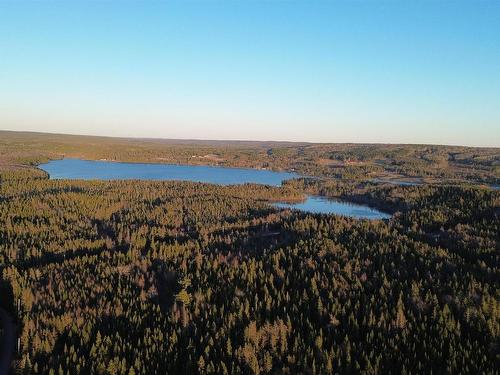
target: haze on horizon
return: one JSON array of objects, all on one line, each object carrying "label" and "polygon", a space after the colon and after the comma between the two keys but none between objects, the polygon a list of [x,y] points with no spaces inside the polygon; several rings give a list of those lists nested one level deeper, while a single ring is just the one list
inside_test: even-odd
[{"label": "haze on horizon", "polygon": [[424,1],[327,1],[261,2],[201,1],[178,2],[134,1],[45,2],[1,1],[0,6],[0,129],[8,130],[150,138],[268,140],[322,142],[451,144],[500,147],[500,1],[462,1],[446,2]]}]

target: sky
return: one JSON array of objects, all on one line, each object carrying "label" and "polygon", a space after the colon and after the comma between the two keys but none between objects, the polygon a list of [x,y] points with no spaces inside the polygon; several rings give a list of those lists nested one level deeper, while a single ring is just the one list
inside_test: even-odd
[{"label": "sky", "polygon": [[66,1],[0,1],[0,129],[133,137],[205,139],[279,140],[321,142],[425,143],[500,147],[500,1],[393,0],[309,1]]}]

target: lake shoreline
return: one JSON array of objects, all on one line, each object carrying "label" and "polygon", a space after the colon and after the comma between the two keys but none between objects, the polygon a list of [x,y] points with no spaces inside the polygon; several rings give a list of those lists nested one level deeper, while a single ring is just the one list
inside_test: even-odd
[{"label": "lake shoreline", "polygon": [[[62,179],[91,180],[140,180],[163,181],[184,181],[213,184],[226,186],[231,185],[254,184],[272,186],[280,188],[286,188],[284,181],[305,178],[295,173],[270,171],[247,168],[231,168],[220,166],[209,166],[143,163],[132,163],[111,161],[87,160],[71,158],[53,160],[37,167],[48,174],[48,178],[53,180]],[[278,208],[280,204],[296,207],[310,213],[337,214],[359,218],[374,219],[388,219],[390,215],[368,205],[361,205],[354,202],[350,199],[334,198],[308,195],[303,191],[301,199],[290,199],[284,202],[277,198],[273,205]]]}]

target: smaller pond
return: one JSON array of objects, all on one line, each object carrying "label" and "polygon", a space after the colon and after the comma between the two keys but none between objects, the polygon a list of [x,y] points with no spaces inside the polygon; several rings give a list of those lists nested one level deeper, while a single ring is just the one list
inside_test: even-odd
[{"label": "smaller pond", "polygon": [[367,206],[342,201],[329,199],[324,197],[316,196],[308,196],[304,202],[296,203],[274,203],[274,207],[294,209],[312,213],[333,214],[347,216],[359,219],[390,219],[391,215],[369,207]]}]

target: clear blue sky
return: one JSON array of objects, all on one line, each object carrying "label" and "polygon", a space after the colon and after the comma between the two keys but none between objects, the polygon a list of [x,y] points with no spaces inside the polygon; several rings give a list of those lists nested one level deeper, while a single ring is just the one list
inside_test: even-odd
[{"label": "clear blue sky", "polygon": [[282,140],[333,142],[387,142],[455,144],[500,146],[500,1],[374,1],[191,1],[173,2],[151,1],[0,1],[0,129],[125,136],[177,138]]}]

